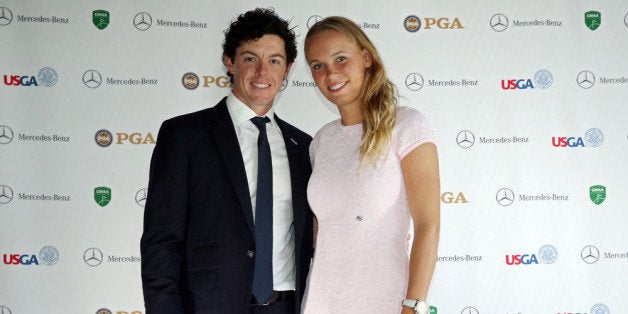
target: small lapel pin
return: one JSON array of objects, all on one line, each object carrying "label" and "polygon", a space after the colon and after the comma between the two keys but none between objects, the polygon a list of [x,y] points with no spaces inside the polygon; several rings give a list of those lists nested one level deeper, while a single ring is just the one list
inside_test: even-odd
[{"label": "small lapel pin", "polygon": [[298,145],[298,143],[292,138],[290,138],[290,139],[294,145]]}]

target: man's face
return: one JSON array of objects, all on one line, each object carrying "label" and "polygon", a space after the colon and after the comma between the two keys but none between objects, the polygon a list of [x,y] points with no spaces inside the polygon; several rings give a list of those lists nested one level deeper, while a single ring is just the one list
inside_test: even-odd
[{"label": "man's face", "polygon": [[287,76],[292,65],[287,63],[284,41],[279,36],[267,34],[256,40],[248,41],[243,43],[237,48],[233,59],[229,57],[225,56],[223,60],[228,70],[233,76],[233,93],[236,97],[253,110],[259,115],[265,114],[271,107],[285,77]]}]

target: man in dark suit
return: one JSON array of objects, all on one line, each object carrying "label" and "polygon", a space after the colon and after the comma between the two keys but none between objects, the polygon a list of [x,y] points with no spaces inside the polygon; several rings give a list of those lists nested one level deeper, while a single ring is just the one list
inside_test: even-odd
[{"label": "man in dark suit", "polygon": [[280,119],[273,113],[274,100],[296,57],[295,33],[272,10],[256,9],[239,16],[227,29],[223,49],[223,59],[232,83],[232,92],[214,107],[167,120],[162,124],[152,157],[141,245],[143,290],[147,314],[206,313],[232,314],[247,313],[298,313],[312,254],[312,214],[306,200],[307,181],[311,172],[308,150],[311,137]]}]

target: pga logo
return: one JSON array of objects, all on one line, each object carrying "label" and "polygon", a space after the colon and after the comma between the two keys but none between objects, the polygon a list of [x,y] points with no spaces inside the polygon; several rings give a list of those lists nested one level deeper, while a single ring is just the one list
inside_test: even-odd
[{"label": "pga logo", "polygon": [[447,204],[448,204],[469,203],[462,192],[455,194],[452,192],[445,192],[441,194],[441,202]]},{"label": "pga logo", "polygon": [[136,132],[134,133],[116,133],[117,140],[115,144],[123,144],[126,142],[136,145],[143,144],[155,144],[156,142],[153,136],[149,131],[145,136],[141,133]]},{"label": "pga logo", "polygon": [[429,30],[433,28],[446,29],[463,29],[464,27],[461,23],[458,17],[451,19],[447,17],[441,17],[437,18],[429,17],[423,18],[423,22],[418,16],[414,15],[410,15],[405,18],[404,22],[404,26],[407,31],[412,32],[416,32],[422,28],[426,30]]}]

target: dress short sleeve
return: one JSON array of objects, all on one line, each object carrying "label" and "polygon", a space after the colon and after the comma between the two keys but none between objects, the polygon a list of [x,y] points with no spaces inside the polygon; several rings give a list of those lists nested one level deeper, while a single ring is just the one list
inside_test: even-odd
[{"label": "dress short sleeve", "polygon": [[436,144],[436,139],[432,128],[430,124],[422,113],[415,109],[410,107],[398,107],[397,112],[396,123],[393,130],[392,143],[392,148],[401,160],[414,149],[422,144],[430,142]]}]

